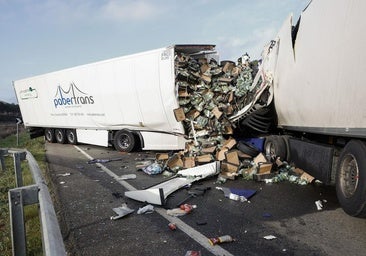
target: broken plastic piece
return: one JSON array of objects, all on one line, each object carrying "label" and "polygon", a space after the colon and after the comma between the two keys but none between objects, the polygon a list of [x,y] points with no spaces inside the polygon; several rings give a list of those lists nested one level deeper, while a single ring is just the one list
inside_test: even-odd
[{"label": "broken plastic piece", "polygon": [[151,213],[154,212],[154,206],[153,206],[150,204],[147,205],[143,207],[138,209],[137,214]]},{"label": "broken plastic piece", "polygon": [[263,238],[267,240],[272,240],[278,238],[272,235],[268,235],[263,237]]},{"label": "broken plastic piece", "polygon": [[323,208],[323,203],[325,203],[328,201],[326,200],[317,200],[316,202],[315,200],[315,204],[316,206],[318,211],[322,210]]},{"label": "broken plastic piece", "polygon": [[123,203],[121,207],[114,208],[112,209],[117,215],[118,216],[113,216],[112,215],[111,220],[115,220],[123,217],[133,212],[134,210],[129,208],[127,205],[128,204]]},{"label": "broken plastic piece", "polygon": [[178,171],[176,177],[164,182],[158,184],[149,188],[144,190],[140,190],[130,191],[125,192],[125,196],[138,201],[145,202],[158,205],[163,205],[168,195],[192,182],[200,180],[213,175],[217,174],[220,168],[219,166],[219,162],[213,162],[208,164],[198,166],[188,169]]}]

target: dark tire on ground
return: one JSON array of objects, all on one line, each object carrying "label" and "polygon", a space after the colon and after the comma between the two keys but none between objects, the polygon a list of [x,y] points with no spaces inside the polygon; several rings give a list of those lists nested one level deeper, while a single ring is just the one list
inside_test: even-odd
[{"label": "dark tire on ground", "polygon": [[136,144],[136,138],[133,133],[127,130],[119,130],[121,131],[117,131],[114,136],[114,146],[116,150],[123,152],[130,152],[135,148]]},{"label": "dark tire on ground", "polygon": [[63,129],[55,129],[55,134],[56,142],[61,144],[65,144],[66,142],[66,137],[65,130]]},{"label": "dark tire on ground", "polygon": [[54,143],[56,140],[55,136],[55,132],[54,129],[50,128],[46,128],[45,131],[45,140],[50,143]]},{"label": "dark tire on ground", "polygon": [[239,141],[237,147],[239,150],[248,155],[252,157],[253,157],[257,156],[260,152],[259,150],[249,143],[247,143],[243,141]]},{"label": "dark tire on ground", "polygon": [[350,215],[356,217],[366,217],[366,144],[359,140],[352,140],[346,144],[346,145],[341,152],[338,163],[336,177],[336,189],[339,202],[345,212]]},{"label": "dark tire on ground", "polygon": [[68,142],[70,144],[76,145],[77,143],[77,137],[76,130],[74,129],[68,129],[66,132],[67,143]]},{"label": "dark tire on ground", "polygon": [[287,160],[287,146],[283,137],[281,136],[276,135],[267,136],[264,144],[264,149],[266,157],[270,159],[275,159],[276,157],[280,157],[280,160],[285,161]]}]

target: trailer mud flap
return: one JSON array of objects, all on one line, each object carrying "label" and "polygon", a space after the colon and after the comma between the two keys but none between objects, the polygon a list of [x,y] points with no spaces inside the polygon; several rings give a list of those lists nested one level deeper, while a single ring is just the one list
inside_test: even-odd
[{"label": "trailer mud flap", "polygon": [[142,190],[129,191],[125,192],[125,196],[132,199],[139,201],[153,204],[158,205],[164,205],[166,199],[170,194],[183,187],[193,182],[218,174],[220,170],[219,162],[214,162],[207,164],[183,170],[179,171],[175,177],[167,181],[158,184],[146,189]]}]

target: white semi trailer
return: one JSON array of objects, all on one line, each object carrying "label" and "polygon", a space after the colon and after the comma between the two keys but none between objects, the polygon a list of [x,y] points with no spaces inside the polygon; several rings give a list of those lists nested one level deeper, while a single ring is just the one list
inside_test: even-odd
[{"label": "white semi trailer", "polygon": [[186,141],[182,123],[176,120],[173,110],[179,107],[175,81],[175,66],[174,57],[177,52],[198,57],[219,58],[214,45],[176,45],[172,46],[89,64],[16,81],[13,83],[25,126],[30,129],[33,137],[45,134],[46,141],[64,143],[83,143],[104,146],[114,145],[117,150],[124,151],[131,151],[136,147],[140,147],[145,150],[170,150],[183,149]]},{"label": "white semi trailer", "polygon": [[366,74],[366,20],[365,15],[366,1],[360,0],[313,0],[304,10],[296,24],[293,24],[291,16],[285,21],[276,38],[263,51],[261,72],[273,82],[269,91],[273,97],[274,108],[277,114],[277,133],[266,138],[265,147],[267,155],[278,155],[283,159],[293,162],[327,184],[335,183],[339,201],[344,211],[353,216],[366,217]]}]

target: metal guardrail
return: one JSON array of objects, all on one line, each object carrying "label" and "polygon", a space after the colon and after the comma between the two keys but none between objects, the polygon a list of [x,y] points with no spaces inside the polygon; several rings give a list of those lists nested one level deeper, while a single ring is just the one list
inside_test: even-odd
[{"label": "metal guardrail", "polygon": [[[14,160],[14,164],[16,180],[16,188],[10,189],[8,193],[11,225],[12,248],[13,256],[26,255],[26,236],[24,218],[24,206],[39,203],[41,228],[42,236],[43,251],[45,256],[54,255],[59,256],[66,255],[66,252],[58,221],[56,215],[48,188],[45,181],[42,176],[38,165],[32,154],[26,150],[14,150],[0,149],[0,166],[2,171],[6,171],[4,157],[8,155],[12,155]],[[21,161],[27,159],[35,185],[23,186],[21,168]]]}]

